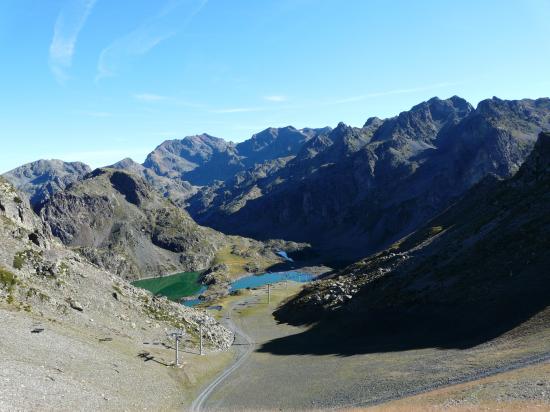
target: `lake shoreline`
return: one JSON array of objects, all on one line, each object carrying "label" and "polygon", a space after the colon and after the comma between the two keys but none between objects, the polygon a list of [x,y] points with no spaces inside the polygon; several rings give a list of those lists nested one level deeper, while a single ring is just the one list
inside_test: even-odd
[{"label": "lake shoreline", "polygon": [[[279,274],[293,274],[298,273],[302,275],[306,275],[310,277],[307,281],[313,281],[321,277],[334,272],[332,268],[322,265],[313,266],[297,265],[300,267],[294,268],[289,268],[288,270],[268,271],[256,273],[245,273],[239,276],[235,277],[232,281],[228,283],[214,294],[203,294],[208,291],[208,288],[200,293],[184,297],[180,300],[181,304],[188,306],[194,306],[202,304],[211,304],[217,301],[233,292],[244,288],[233,289],[233,285],[246,278],[250,278],[259,277],[270,274],[274,275]],[[285,280],[281,279],[270,283],[279,283]],[[263,287],[265,284],[250,287],[253,288]],[[291,275],[289,280],[293,280]]]}]

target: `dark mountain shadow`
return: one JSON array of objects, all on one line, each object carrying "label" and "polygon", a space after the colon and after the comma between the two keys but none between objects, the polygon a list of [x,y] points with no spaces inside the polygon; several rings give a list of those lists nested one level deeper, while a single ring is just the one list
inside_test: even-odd
[{"label": "dark mountain shadow", "polygon": [[320,251],[312,247],[308,247],[300,250],[288,253],[288,255],[293,261],[287,261],[274,264],[265,269],[266,271],[273,272],[278,272],[289,271],[305,267],[318,266],[326,266],[335,269],[335,270],[344,268],[354,261],[350,261],[334,260],[329,258]]},{"label": "dark mountain shadow", "polygon": [[[361,354],[403,351],[426,348],[457,349],[467,349],[492,340],[518,327],[538,314],[543,318],[543,327],[550,323],[550,288],[542,283],[534,286],[531,293],[512,296],[495,301],[481,302],[458,306],[431,306],[418,310],[373,311],[354,313],[342,310],[330,316],[325,317],[301,333],[272,340],[262,345],[257,351],[280,355],[330,355],[349,356]],[[307,325],[306,319],[292,324]]]}]

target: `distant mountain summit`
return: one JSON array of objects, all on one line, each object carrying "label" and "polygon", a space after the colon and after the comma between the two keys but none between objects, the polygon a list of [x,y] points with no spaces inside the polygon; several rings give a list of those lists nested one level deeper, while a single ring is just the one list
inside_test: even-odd
[{"label": "distant mountain summit", "polygon": [[268,128],[254,135],[249,139],[236,145],[236,149],[242,158],[243,164],[249,167],[275,159],[288,156],[294,156],[301,148],[303,144],[325,130],[321,129],[307,129],[299,130],[291,126],[280,128]]},{"label": "distant mountain summit", "polygon": [[241,172],[258,164],[274,160],[281,157],[296,155],[304,143],[318,134],[326,132],[327,129],[306,129],[298,130],[291,126],[281,128],[269,128],[236,145],[223,139],[204,134],[186,137],[181,140],[169,140],[164,142],[148,155],[143,167],[151,169],[158,175],[187,181],[194,185],[210,185],[217,181],[224,181],[231,178],[237,173]]},{"label": "distant mountain summit", "polygon": [[59,160],[39,160],[16,168],[2,175],[20,191],[27,195],[33,208],[37,208],[46,200],[58,191],[64,189],[71,184],[78,180],[91,171],[89,166],[80,162],[66,162]]},{"label": "distant mountain summit", "polygon": [[327,134],[318,134],[305,141],[295,156],[277,164],[267,162],[220,184],[204,188],[189,200],[189,211],[198,222],[224,232],[259,238],[280,238],[309,242],[325,256],[349,262],[383,248],[416,229],[457,200],[463,193],[490,173],[507,178],[517,171],[531,150],[540,131],[550,127],[550,99],[507,101],[496,98],[481,101],[476,109],[463,99],[455,96],[445,100],[434,98],[419,104],[395,117],[383,120],[371,117],[361,129],[341,124]]},{"label": "distant mountain summit", "polygon": [[195,185],[203,185],[211,183],[216,180],[223,180],[242,168],[239,157],[236,151],[235,145],[220,138],[214,137],[207,134],[190,136],[180,140],[167,140],[149,154],[144,164],[145,167],[151,169],[159,175],[188,181]]}]

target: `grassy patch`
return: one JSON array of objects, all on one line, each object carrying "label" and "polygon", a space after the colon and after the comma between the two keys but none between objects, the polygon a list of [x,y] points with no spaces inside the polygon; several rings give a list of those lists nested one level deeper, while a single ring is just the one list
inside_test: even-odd
[{"label": "grassy patch", "polygon": [[214,262],[214,264],[218,264],[222,263],[226,264],[229,268],[228,274],[230,278],[234,278],[247,272],[245,266],[249,263],[249,259],[239,255],[232,253],[232,247],[228,246],[219,250],[216,255]]},{"label": "grassy patch", "polygon": [[24,252],[17,252],[14,257],[13,262],[13,267],[16,269],[21,270],[24,265],[26,261],[26,258]]},{"label": "grassy patch", "polygon": [[164,296],[171,300],[176,301],[183,297],[193,295],[199,291],[202,285],[199,282],[200,272],[184,272],[173,275],[155,278],[139,280],[132,283],[135,286],[148,290],[154,294]]},{"label": "grassy patch", "polygon": [[227,265],[229,269],[227,273],[230,279],[235,279],[247,273],[260,273],[264,271],[269,267],[279,262],[278,258],[276,259],[271,259],[256,252],[259,252],[245,243],[236,241],[237,242],[219,250],[216,254],[213,264],[223,264]]},{"label": "grassy patch", "polygon": [[17,283],[17,277],[12,273],[2,268],[0,268],[0,284],[8,289],[8,291],[13,291]]}]

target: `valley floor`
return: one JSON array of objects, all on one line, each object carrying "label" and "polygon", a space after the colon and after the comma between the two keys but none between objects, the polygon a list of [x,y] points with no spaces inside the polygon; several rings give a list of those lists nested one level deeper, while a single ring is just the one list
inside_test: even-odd
[{"label": "valley floor", "polygon": [[[333,354],[319,355],[317,349],[307,353],[278,355],[261,348],[263,344],[279,338],[302,333],[306,328],[277,324],[272,315],[273,310],[285,298],[298,290],[300,286],[292,283],[288,288],[280,284],[275,287],[269,306],[264,290],[252,291],[246,296],[228,298],[224,303],[225,311],[219,315],[227,322],[232,322],[254,341],[254,350],[241,361],[241,365],[212,389],[202,401],[203,410],[268,410],[361,409],[371,406],[378,410],[409,410],[413,405],[420,410],[438,410],[451,407],[463,410],[525,409],[550,410],[550,330],[548,324],[550,309],[544,311],[523,325],[492,341],[466,349],[420,348],[406,351],[359,353],[352,355]],[[242,337],[235,342],[240,352],[248,344]],[[313,347],[324,342],[309,342]]]}]

